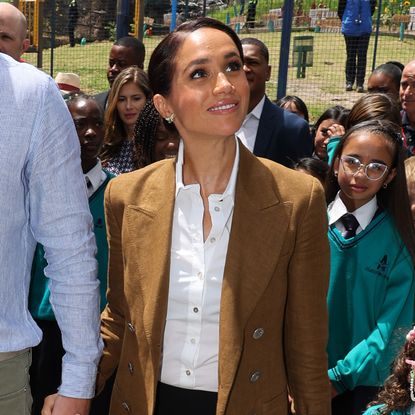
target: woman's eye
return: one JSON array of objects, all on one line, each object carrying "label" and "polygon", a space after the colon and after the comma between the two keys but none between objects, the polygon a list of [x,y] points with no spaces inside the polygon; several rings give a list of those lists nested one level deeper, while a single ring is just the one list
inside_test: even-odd
[{"label": "woman's eye", "polygon": [[199,69],[194,71],[190,75],[192,79],[198,79],[206,76],[206,72],[203,70]]},{"label": "woman's eye", "polygon": [[228,72],[238,71],[241,70],[242,66],[242,64],[238,61],[232,61],[234,62],[230,62],[227,67],[226,70]]}]

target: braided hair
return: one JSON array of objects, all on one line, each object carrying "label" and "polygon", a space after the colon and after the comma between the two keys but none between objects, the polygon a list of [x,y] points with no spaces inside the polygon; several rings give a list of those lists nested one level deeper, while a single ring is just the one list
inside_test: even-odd
[{"label": "braided hair", "polygon": [[152,99],[148,99],[145,104],[137,120],[134,132],[134,162],[137,168],[142,168],[154,162],[154,149],[157,138],[158,129],[162,122],[166,129],[170,131],[175,131],[175,127],[165,122],[155,107]]}]

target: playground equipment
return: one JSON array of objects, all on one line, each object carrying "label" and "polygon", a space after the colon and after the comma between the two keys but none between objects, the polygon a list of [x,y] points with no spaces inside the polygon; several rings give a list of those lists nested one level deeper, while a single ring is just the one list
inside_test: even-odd
[{"label": "playground equipment", "polygon": [[20,10],[26,17],[28,25],[28,35],[30,43],[30,51],[37,51],[39,50],[41,35],[42,37],[41,24],[41,20],[42,10],[44,2],[39,0],[19,0],[18,6]]}]

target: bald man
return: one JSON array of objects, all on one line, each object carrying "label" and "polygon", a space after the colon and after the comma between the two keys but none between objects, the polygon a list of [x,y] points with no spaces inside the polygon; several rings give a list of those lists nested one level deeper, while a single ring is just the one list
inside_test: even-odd
[{"label": "bald man", "polygon": [[400,84],[400,91],[399,91],[402,108],[402,129],[404,137],[404,141],[409,150],[412,155],[415,155],[415,60],[411,60],[404,68]]},{"label": "bald man", "polygon": [[14,6],[8,3],[0,3],[0,52],[4,53],[19,61],[22,55],[27,49],[29,46],[29,41],[27,38],[27,22],[25,16]]}]

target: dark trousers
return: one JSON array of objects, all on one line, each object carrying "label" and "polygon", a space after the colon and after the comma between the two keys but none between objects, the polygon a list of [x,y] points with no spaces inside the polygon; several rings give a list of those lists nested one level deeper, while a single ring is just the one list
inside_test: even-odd
[{"label": "dark trousers", "polygon": [[157,389],[156,404],[154,415],[170,415],[173,413],[183,415],[215,415],[216,411],[217,397],[217,393],[197,390],[185,389],[164,384],[159,381]]},{"label": "dark trousers", "polygon": [[367,58],[367,53],[370,37],[369,33],[368,35],[354,36],[344,36],[346,45],[346,51],[347,55],[345,72],[346,74],[346,82],[352,84],[356,81],[357,86],[363,86],[365,77],[366,66]]},{"label": "dark trousers", "polygon": [[379,387],[360,386],[351,391],[347,391],[339,395],[332,399],[332,415],[361,415],[365,410],[368,403],[374,400],[379,390]]},{"label": "dark trousers", "polygon": [[[60,330],[57,321],[35,320],[43,333],[43,338],[40,344],[32,349],[32,364],[30,368],[30,383],[33,399],[32,415],[41,415],[41,410],[46,396],[56,393],[61,381],[62,358],[64,354]],[[108,415],[110,400],[115,374],[107,381],[102,393],[92,400],[90,415]]]},{"label": "dark trousers", "polygon": [[69,23],[68,28],[69,39],[70,43],[70,47],[74,47],[75,45],[75,36],[74,32],[75,28],[75,24],[73,23]]}]

